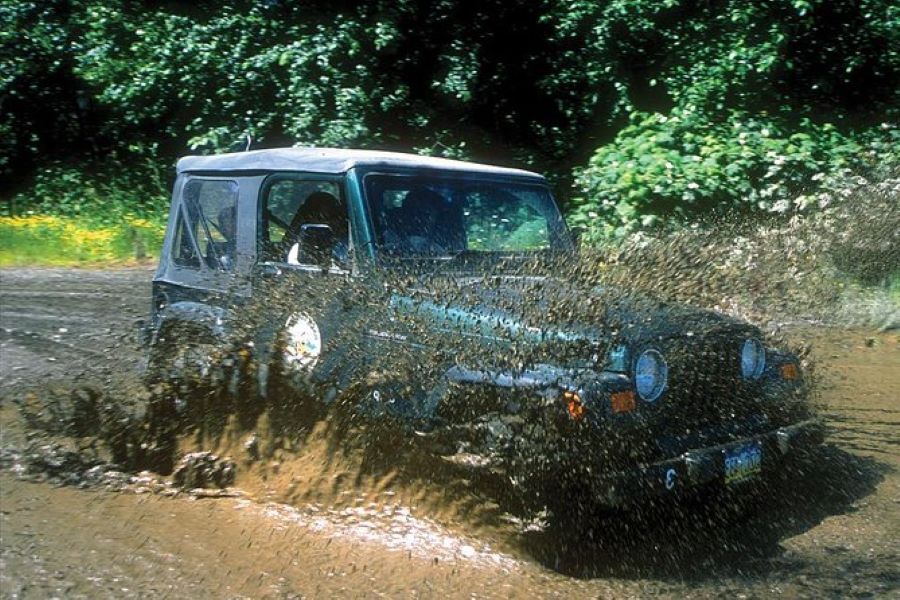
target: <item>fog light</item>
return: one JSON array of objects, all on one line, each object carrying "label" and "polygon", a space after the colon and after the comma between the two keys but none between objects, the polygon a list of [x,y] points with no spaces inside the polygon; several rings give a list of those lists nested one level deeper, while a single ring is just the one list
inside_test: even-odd
[{"label": "fog light", "polygon": [[567,411],[573,420],[578,421],[582,420],[584,418],[586,410],[584,405],[578,393],[576,392],[567,390],[563,392],[563,398],[566,404]]},{"label": "fog light", "polygon": [[667,385],[668,369],[666,362],[661,353],[654,349],[650,349],[643,352],[635,362],[634,371],[634,379],[636,391],[645,402],[654,402],[661,396]]},{"label": "fog light", "polygon": [[636,405],[634,391],[630,390],[626,390],[611,394],[611,406],[614,413],[630,412],[634,410]]}]

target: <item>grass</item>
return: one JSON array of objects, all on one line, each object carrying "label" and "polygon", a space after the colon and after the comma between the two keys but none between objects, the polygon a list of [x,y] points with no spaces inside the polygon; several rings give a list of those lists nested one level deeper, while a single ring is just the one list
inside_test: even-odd
[{"label": "grass", "polygon": [[125,215],[116,223],[93,223],[83,220],[44,215],[27,215],[16,217],[0,217],[0,266],[85,266],[134,264],[149,261],[158,257],[164,234],[164,223],[156,223],[149,220]]}]

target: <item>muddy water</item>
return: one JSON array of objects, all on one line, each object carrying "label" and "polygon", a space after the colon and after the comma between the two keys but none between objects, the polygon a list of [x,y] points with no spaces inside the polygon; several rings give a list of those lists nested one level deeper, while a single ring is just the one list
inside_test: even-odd
[{"label": "muddy water", "polygon": [[508,559],[493,562],[457,560],[436,549],[432,558],[398,548],[386,548],[351,533],[343,535],[306,515],[298,517],[283,509],[236,500],[194,501],[162,498],[154,495],[91,493],[39,485],[22,485],[6,475],[0,483],[3,489],[3,551],[2,588],[5,597],[81,596],[86,597],[209,597],[310,595],[320,597],[385,595],[392,596],[436,596],[447,591],[464,596],[492,591],[500,596],[527,597],[529,588],[546,588],[551,582],[536,569],[526,570]]},{"label": "muddy water", "polygon": [[[810,345],[816,366],[822,409],[832,428],[828,444],[819,455],[785,476],[751,512],[722,524],[711,519],[706,507],[693,504],[660,508],[642,515],[618,515],[605,521],[602,541],[546,533],[536,524],[513,520],[473,481],[437,463],[399,464],[392,468],[365,469],[352,447],[334,453],[326,430],[315,431],[302,449],[285,448],[263,462],[244,461],[245,433],[224,440],[218,449],[238,461],[239,498],[213,498],[149,493],[139,484],[117,491],[28,482],[16,477],[15,460],[6,460],[0,478],[0,593],[5,597],[85,596],[254,597],[474,596],[499,597],[771,596],[804,597],[889,596],[900,591],[900,447],[900,341],[896,332],[796,327],[787,333],[797,345]],[[33,441],[9,403],[31,391],[38,394],[86,380],[114,379],[125,390],[136,357],[123,333],[145,310],[147,272],[6,271],[0,274],[2,447],[22,447]]]}]

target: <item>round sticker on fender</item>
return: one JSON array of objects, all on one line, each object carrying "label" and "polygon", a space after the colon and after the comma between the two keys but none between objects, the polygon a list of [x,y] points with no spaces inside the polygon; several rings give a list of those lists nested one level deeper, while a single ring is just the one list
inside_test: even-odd
[{"label": "round sticker on fender", "polygon": [[321,353],[322,343],[320,332],[314,320],[304,313],[297,313],[288,319],[285,326],[286,335],[284,353],[283,358],[286,366],[291,369],[300,370],[312,369],[316,364]]}]

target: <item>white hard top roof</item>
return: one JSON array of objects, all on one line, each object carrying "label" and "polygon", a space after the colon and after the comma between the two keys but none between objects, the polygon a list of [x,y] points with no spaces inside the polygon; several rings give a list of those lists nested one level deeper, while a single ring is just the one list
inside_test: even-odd
[{"label": "white hard top roof", "polygon": [[299,171],[334,174],[342,173],[356,166],[396,167],[473,172],[496,175],[537,177],[543,179],[541,175],[529,171],[440,158],[393,152],[326,148],[295,147],[201,156],[188,156],[180,159],[177,164],[177,173],[204,171]]}]

